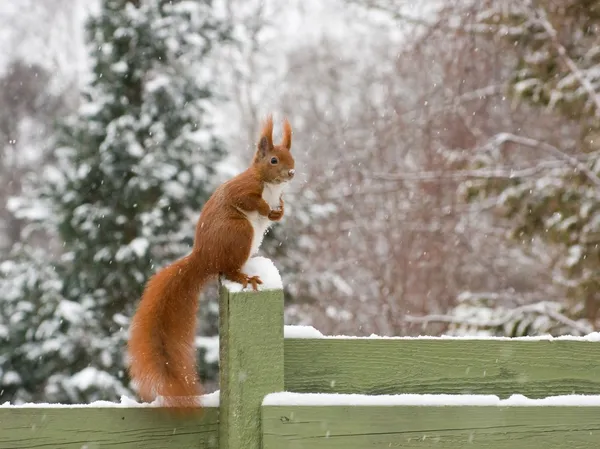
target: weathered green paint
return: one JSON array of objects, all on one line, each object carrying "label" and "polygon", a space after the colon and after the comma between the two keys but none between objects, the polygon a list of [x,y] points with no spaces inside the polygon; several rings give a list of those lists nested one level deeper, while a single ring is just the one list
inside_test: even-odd
[{"label": "weathered green paint", "polygon": [[600,343],[581,341],[538,341],[415,339],[283,339],[283,293],[279,291],[233,293],[221,286],[220,297],[220,408],[206,408],[203,418],[174,416],[154,408],[51,408],[0,408],[0,449],[44,448],[87,449],[105,448],[284,449],[350,449],[403,447],[407,448],[456,449],[468,447],[487,449],[543,449],[600,448],[600,407],[578,407],[368,406],[323,406],[319,407],[261,406],[264,396],[278,391],[377,394],[411,393],[492,394],[504,397],[517,393],[533,398],[564,394],[600,394]]},{"label": "weathered green paint", "polygon": [[218,449],[218,408],[205,408],[201,418],[174,417],[159,409],[147,408],[95,408],[91,407],[79,408],[0,408],[0,449],[33,449],[37,448],[84,449],[193,449]]},{"label": "weathered green paint", "polygon": [[299,407],[263,406],[264,449],[366,449],[409,448],[454,449],[474,448],[481,449],[598,449],[600,445],[600,407],[474,407],[470,406],[432,407],[397,406],[391,407],[357,406],[351,407],[339,406]]},{"label": "weathered green paint", "polygon": [[283,390],[283,294],[281,290],[231,293],[222,285],[220,297],[220,424],[219,429],[220,449],[261,449],[261,424],[260,417],[262,400],[266,394]]},{"label": "weathered green paint", "polygon": [[584,341],[517,341],[420,339],[285,339],[285,390],[290,392],[385,394],[409,393],[428,394],[494,394],[504,398],[517,393],[533,398],[567,394],[600,394],[600,343]]}]

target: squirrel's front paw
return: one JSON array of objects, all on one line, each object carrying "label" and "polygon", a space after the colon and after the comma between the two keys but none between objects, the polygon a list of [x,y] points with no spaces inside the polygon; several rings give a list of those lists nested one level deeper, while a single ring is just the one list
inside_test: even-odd
[{"label": "squirrel's front paw", "polygon": [[278,209],[271,209],[268,215],[268,218],[273,221],[278,221],[283,217],[284,213],[284,203],[282,198],[280,198],[279,207]]},{"label": "squirrel's front paw", "polygon": [[283,210],[278,209],[276,210],[271,210],[268,215],[268,218],[272,221],[278,221],[282,218],[284,213]]}]

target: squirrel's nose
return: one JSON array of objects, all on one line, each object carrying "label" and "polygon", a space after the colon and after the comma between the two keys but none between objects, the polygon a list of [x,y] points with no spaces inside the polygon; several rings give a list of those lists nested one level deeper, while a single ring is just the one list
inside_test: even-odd
[{"label": "squirrel's nose", "polygon": [[292,177],[295,175],[295,171],[294,169],[290,169],[288,172],[289,176]]}]

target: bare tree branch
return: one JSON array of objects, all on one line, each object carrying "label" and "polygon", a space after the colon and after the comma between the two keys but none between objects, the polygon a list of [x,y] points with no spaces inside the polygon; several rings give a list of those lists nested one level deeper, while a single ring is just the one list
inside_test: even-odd
[{"label": "bare tree branch", "polygon": [[600,178],[576,158],[566,153],[552,145],[535,139],[524,137],[509,133],[499,133],[492,138],[492,142],[498,145],[508,141],[533,148],[538,148],[554,155],[566,161],[573,167],[585,174],[592,183],[599,187],[600,187]]},{"label": "bare tree branch", "polygon": [[424,171],[409,173],[396,173],[392,174],[378,173],[370,175],[371,178],[380,180],[391,181],[405,181],[450,180],[462,180],[472,178],[483,178],[487,179],[491,178],[510,179],[523,178],[537,175],[545,170],[550,169],[564,167],[564,161],[543,161],[532,167],[517,169],[512,169],[508,167],[501,168],[465,170],[432,172]]}]

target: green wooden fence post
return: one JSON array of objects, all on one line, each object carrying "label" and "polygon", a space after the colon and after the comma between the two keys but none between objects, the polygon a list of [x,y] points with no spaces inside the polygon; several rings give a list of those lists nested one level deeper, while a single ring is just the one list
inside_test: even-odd
[{"label": "green wooden fence post", "polygon": [[260,449],[262,436],[261,423],[261,406],[264,395],[284,390],[283,291],[279,290],[232,292],[225,285],[220,286],[220,319],[219,323],[220,355],[220,382],[219,443],[220,449]]}]

